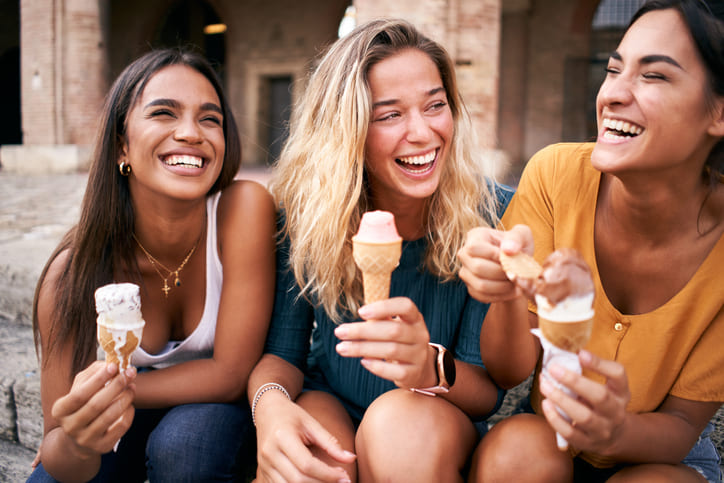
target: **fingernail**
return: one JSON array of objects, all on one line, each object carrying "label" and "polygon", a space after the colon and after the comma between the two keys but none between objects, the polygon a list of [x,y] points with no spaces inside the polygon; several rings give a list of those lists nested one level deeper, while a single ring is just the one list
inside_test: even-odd
[{"label": "fingernail", "polygon": [[336,351],[340,354],[345,354],[348,352],[349,348],[349,343],[347,342],[342,342],[336,345]]},{"label": "fingernail", "polygon": [[114,363],[110,363],[106,365],[106,371],[110,374],[115,374],[119,372],[119,370],[116,364]]},{"label": "fingernail", "polygon": [[337,337],[341,339],[345,338],[348,334],[348,329],[343,325],[341,325],[336,328],[334,332]]},{"label": "fingernail", "polygon": [[365,318],[369,317],[370,313],[370,311],[369,309],[366,305],[361,307],[358,310],[359,315],[363,318]]},{"label": "fingernail", "polygon": [[584,363],[588,363],[592,362],[592,354],[589,352],[585,350],[580,350],[579,353],[579,360]]},{"label": "fingernail", "polygon": [[549,382],[544,378],[541,378],[540,383],[540,392],[544,395],[545,395],[549,394],[551,390],[551,386]]},{"label": "fingernail", "polygon": [[518,243],[510,239],[503,239],[501,243],[501,249],[504,249],[509,252],[514,251],[516,251],[520,249],[520,247]]},{"label": "fingernail", "polygon": [[559,366],[555,364],[552,364],[548,369],[549,373],[555,378],[557,379],[561,378],[564,374],[564,373],[563,369]]}]

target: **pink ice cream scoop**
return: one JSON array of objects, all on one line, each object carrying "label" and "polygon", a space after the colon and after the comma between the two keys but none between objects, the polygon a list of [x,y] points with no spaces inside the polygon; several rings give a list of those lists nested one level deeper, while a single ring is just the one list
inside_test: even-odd
[{"label": "pink ice cream scoop", "polygon": [[352,240],[370,243],[384,243],[399,242],[401,238],[396,229],[394,217],[392,213],[385,211],[378,210],[367,212],[363,214],[358,231]]}]

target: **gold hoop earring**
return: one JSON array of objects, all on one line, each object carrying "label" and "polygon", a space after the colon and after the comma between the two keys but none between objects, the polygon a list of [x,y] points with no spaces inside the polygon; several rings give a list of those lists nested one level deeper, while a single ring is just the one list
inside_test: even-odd
[{"label": "gold hoop earring", "polygon": [[132,170],[131,165],[124,162],[122,162],[119,166],[119,171],[121,175],[127,177],[131,174]]}]

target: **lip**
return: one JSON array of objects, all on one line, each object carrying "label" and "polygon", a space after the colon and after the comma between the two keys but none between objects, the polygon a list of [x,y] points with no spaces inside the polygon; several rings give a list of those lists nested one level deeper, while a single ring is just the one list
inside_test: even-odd
[{"label": "lip", "polygon": [[[433,172],[437,164],[440,152],[440,147],[417,153],[409,154],[395,157],[395,165],[407,176],[415,178],[421,178],[426,176]],[[430,162],[423,164],[408,163],[401,160],[403,158],[407,159],[416,158],[423,158],[431,154],[435,154]],[[406,167],[409,166],[416,166],[426,166],[424,169],[412,170]]]}]

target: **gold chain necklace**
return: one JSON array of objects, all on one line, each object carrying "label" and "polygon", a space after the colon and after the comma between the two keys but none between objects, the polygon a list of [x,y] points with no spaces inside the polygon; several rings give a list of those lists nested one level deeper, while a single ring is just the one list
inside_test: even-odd
[{"label": "gold chain necklace", "polygon": [[[181,281],[178,273],[183,269],[195,251],[203,235],[203,231],[197,240],[176,270],[170,270],[148,252],[133,232],[132,236],[164,283],[162,290],[167,298],[168,294],[172,287],[168,285],[168,280],[172,274],[175,276],[174,283],[176,287],[181,287]],[[164,277],[159,268],[160,267],[169,273]]]}]

